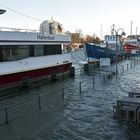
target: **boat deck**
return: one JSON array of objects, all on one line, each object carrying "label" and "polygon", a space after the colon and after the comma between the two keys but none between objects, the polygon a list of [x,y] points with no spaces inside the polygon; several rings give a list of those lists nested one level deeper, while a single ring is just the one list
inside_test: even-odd
[{"label": "boat deck", "polygon": [[4,62],[0,62],[0,75],[12,74],[13,73],[22,72],[32,70],[43,68],[59,65],[61,65],[67,63],[71,63],[71,58],[70,54],[61,54],[59,55],[53,55],[47,56],[33,57],[27,58],[20,60],[16,61]]}]

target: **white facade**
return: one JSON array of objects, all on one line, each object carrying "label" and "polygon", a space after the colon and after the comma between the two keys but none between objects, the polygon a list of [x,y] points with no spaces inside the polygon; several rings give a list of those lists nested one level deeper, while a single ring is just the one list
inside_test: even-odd
[{"label": "white facade", "polygon": [[50,33],[49,29],[50,31],[49,27],[49,23],[47,19],[45,22],[44,20],[44,22],[40,24],[40,32],[44,33],[47,32],[45,33]]},{"label": "white facade", "polygon": [[62,33],[63,31],[63,29],[62,24],[61,24],[57,22],[52,19],[53,20],[47,21],[49,20],[43,21],[44,22],[40,24],[40,32],[44,33],[55,34]]}]

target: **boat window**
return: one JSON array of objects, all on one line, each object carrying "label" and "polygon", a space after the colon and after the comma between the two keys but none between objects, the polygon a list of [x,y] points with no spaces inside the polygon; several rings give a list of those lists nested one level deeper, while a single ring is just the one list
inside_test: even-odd
[{"label": "boat window", "polygon": [[1,53],[2,51],[0,61],[9,61],[22,59],[28,57],[29,57],[29,47],[27,46],[16,46],[12,45],[14,46],[1,46]]},{"label": "boat window", "polygon": [[50,55],[61,54],[62,52],[61,45],[44,45],[44,55]]},{"label": "boat window", "polygon": [[11,61],[18,60],[30,57],[38,56],[49,55],[62,54],[62,46],[57,44],[55,45],[17,45],[5,46],[1,46],[0,51],[0,62],[5,61]]},{"label": "boat window", "polygon": [[20,45],[22,46],[18,46],[17,51],[17,55],[15,56],[19,59],[21,59],[29,57],[29,46],[24,46]]},{"label": "boat window", "polygon": [[43,45],[35,45],[34,48],[34,56],[43,56],[44,53],[43,52],[44,50]]}]

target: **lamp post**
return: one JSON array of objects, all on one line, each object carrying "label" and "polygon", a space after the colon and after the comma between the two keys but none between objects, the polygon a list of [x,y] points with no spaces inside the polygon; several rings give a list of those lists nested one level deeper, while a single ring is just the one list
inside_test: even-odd
[{"label": "lamp post", "polygon": [[118,57],[117,58],[118,55],[118,41],[117,43],[118,39],[118,33],[121,29],[122,31],[121,36],[124,35],[125,35],[125,33],[123,29],[121,28],[117,29],[119,30],[115,30],[116,44],[116,69],[115,72],[117,77],[118,72],[117,65],[118,59],[117,61]]}]

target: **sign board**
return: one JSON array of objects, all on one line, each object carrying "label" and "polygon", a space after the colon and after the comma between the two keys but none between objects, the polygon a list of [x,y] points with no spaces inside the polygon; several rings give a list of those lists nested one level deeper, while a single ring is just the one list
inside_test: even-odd
[{"label": "sign board", "polygon": [[61,41],[63,43],[70,43],[71,39],[70,35],[62,34],[48,34],[46,33],[42,34],[44,33],[28,32],[15,32],[5,31],[1,31],[0,34],[0,41],[10,42],[11,43],[10,41],[14,42],[12,41],[14,41],[18,42],[17,41],[21,42],[22,41],[27,42],[31,41],[29,42],[36,42],[34,41],[41,42],[42,42],[42,43],[46,41],[46,42],[59,43],[60,45]]},{"label": "sign board", "polygon": [[110,58],[100,58],[100,69],[106,70],[110,70]]}]

